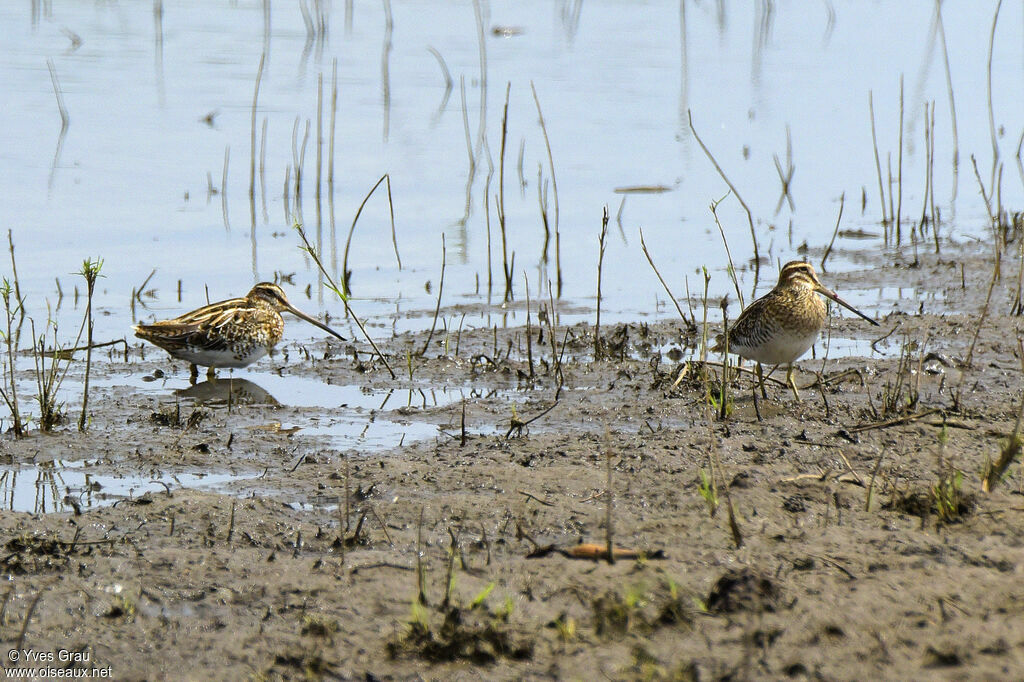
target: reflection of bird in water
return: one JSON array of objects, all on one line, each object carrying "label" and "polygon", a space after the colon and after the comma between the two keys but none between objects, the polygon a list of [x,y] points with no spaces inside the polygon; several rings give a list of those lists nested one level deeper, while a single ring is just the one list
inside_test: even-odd
[{"label": "reflection of bird in water", "polygon": [[183,398],[194,400],[197,405],[205,404],[210,405],[260,405],[279,406],[280,404],[273,396],[257,384],[247,379],[231,378],[226,380],[213,378],[175,391],[176,395]]},{"label": "reflection of bird in water", "polygon": [[[823,294],[874,325],[879,324],[853,307],[820,283],[813,267],[805,262],[791,261],[782,268],[777,285],[767,294],[750,304],[728,330],[728,351],[757,362],[757,374],[762,395],[766,397],[761,364],[788,365],[786,382],[792,389],[796,399],[800,399],[793,377],[793,363],[815,344],[826,319],[827,310],[824,301],[816,294]],[[725,350],[724,339],[719,338],[712,350],[718,352]]]},{"label": "reflection of bird in water", "polygon": [[281,312],[287,311],[341,339],[346,339],[323,323],[292,306],[281,288],[275,284],[264,282],[258,284],[243,298],[235,298],[211,304],[172,319],[134,326],[135,335],[161,347],[174,357],[191,363],[191,382],[195,383],[198,374],[197,365],[208,366],[208,377],[212,378],[216,367],[244,367],[256,361],[272,350],[282,337],[284,324]]}]

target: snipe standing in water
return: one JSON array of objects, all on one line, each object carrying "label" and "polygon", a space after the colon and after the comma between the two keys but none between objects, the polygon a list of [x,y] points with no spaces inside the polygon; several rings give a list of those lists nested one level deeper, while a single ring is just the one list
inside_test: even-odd
[{"label": "snipe standing in water", "polygon": [[286,311],[341,339],[345,338],[320,321],[298,310],[290,303],[281,287],[273,283],[263,282],[255,285],[244,298],[235,298],[211,304],[172,319],[133,326],[135,335],[164,349],[172,356],[191,363],[190,381],[194,384],[198,376],[197,364],[208,367],[208,377],[212,379],[216,367],[234,368],[247,366],[269,353],[282,337],[284,324],[281,313]]},{"label": "snipe standing in water", "polygon": [[[755,362],[761,395],[766,397],[761,364],[788,365],[786,382],[792,389],[796,400],[800,399],[793,375],[793,363],[815,344],[826,319],[826,303],[816,294],[822,294],[876,326],[877,322],[851,306],[834,292],[821,284],[813,267],[806,262],[792,261],[783,266],[777,284],[769,293],[750,304],[728,330],[728,351]],[[712,350],[718,352],[724,350],[724,339],[720,338]]]}]

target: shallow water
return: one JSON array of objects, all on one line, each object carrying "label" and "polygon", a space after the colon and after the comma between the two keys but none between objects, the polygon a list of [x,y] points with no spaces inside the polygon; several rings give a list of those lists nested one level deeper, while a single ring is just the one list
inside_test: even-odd
[{"label": "shallow water", "polygon": [[218,490],[233,482],[249,479],[258,474],[187,472],[172,473],[156,472],[135,475],[94,473],[97,462],[52,460],[33,464],[0,467],[0,509],[38,514],[79,510],[136,498],[148,493],[157,493],[186,487]]},{"label": "shallow water", "polygon": [[[925,103],[935,103],[934,193],[943,237],[985,236],[987,219],[969,159],[973,153],[988,188],[994,176],[986,68],[994,7],[944,4],[943,25],[955,101],[959,162],[956,168],[942,44],[931,3],[877,6],[860,3],[567,3],[483,4],[484,80],[473,3],[393,2],[390,33],[382,6],[335,2],[322,16],[325,34],[309,33],[297,4],[288,2],[203,3],[184,1],[144,3],[21,3],[0,5],[0,80],[4,85],[0,224],[12,229],[27,312],[42,327],[50,309],[64,344],[72,344],[83,314],[81,263],[91,256],[105,259],[96,297],[96,340],[128,337],[133,319],[164,318],[247,290],[255,280],[287,276],[286,289],[299,308],[330,315],[339,332],[358,337],[337,299],[324,291],[290,224],[298,213],[332,273],[340,273],[347,234],[364,195],[384,172],[390,174],[400,269],[395,256],[384,193],[369,198],[354,231],[349,258],[355,307],[378,337],[429,327],[440,284],[443,235],[447,255],[442,300],[445,305],[502,301],[502,247],[495,207],[503,177],[508,257],[517,299],[545,299],[556,276],[554,238],[545,259],[539,194],[547,193],[547,214],[560,232],[562,324],[591,318],[603,205],[611,212],[603,266],[602,305],[606,322],[676,314],[640,249],[639,230],[676,297],[699,294],[706,265],[713,298],[730,292],[725,250],[709,204],[724,198],[717,211],[744,289],[754,289],[753,248],[746,216],[688,128],[688,110],[699,134],[750,208],[763,266],[757,294],[773,283],[776,264],[794,258],[802,244],[818,250],[829,243],[843,194],[845,205],[830,271],[856,267],[843,249],[881,251],[883,234],[867,95],[873,98],[881,167],[899,175],[899,82],[904,77],[903,217],[917,223],[925,201]],[[1018,210],[1024,202],[1024,183],[1014,157],[1024,126],[1024,17],[1019,3],[1004,4],[996,26],[991,75],[993,129],[1003,171],[1001,202]],[[886,313],[902,295],[883,291],[840,292],[869,314]],[[441,321],[450,327],[522,324],[523,314],[494,311]],[[300,199],[284,196],[303,138],[309,121]],[[338,60],[333,192],[329,186],[332,66]],[[46,60],[51,59],[70,120],[64,135]],[[256,155],[250,149],[253,93],[261,55],[265,61],[256,110]],[[470,176],[460,88],[462,81],[477,172]],[[320,332],[292,320],[285,330],[289,341],[306,341]],[[501,172],[501,125],[506,86],[510,88],[503,176]],[[542,107],[555,170],[553,176],[530,84]],[[792,157],[791,203],[780,190]],[[454,79],[449,93],[432,47]],[[318,132],[318,85],[323,79],[322,124]],[[249,201],[250,162],[254,168],[254,202]]]},{"label": "shallow water", "polygon": [[[91,387],[129,386],[138,391],[159,396],[176,396],[183,401],[224,406],[228,405],[228,392],[233,393],[235,404],[278,405],[291,407],[346,408],[353,410],[390,410],[405,407],[425,408],[445,406],[469,396],[473,391],[469,388],[410,388],[383,390],[372,389],[365,386],[329,384],[317,378],[240,370],[231,375],[222,370],[222,376],[212,380],[204,380],[190,387],[186,373],[178,377],[157,377],[135,373],[110,376],[92,380]],[[81,386],[72,380],[66,388],[80,392]]]},{"label": "shallow water", "polygon": [[[356,6],[348,26],[342,2],[326,13],[327,37],[308,43],[301,13],[294,3],[270,3],[269,39],[264,40],[263,3],[164,3],[160,22],[149,4],[54,2],[36,18],[25,3],[0,7],[0,77],[9,95],[0,122],[5,132],[2,221],[14,231],[21,277],[31,310],[41,318],[60,278],[67,306],[83,258],[104,257],[97,334],[104,338],[126,333],[131,291],[156,269],[148,285],[157,295],[139,317],[171,315],[213,299],[244,293],[252,281],[296,272],[293,297],[314,311],[322,306],[300,294],[316,278],[289,228],[282,196],[295,118],[312,123],[305,159],[302,212],[311,237],[316,235],[317,78],[325,76],[323,156],[328,155],[331,60],[338,59],[333,242],[326,196],[321,199],[322,243],[330,265],[362,197],[384,171],[391,175],[402,271],[397,270],[383,197],[372,198],[360,218],[350,255],[357,309],[372,317],[431,308],[440,272],[441,234],[447,236],[446,300],[475,295],[477,274],[486,299],[487,253],[482,170],[473,184],[470,215],[464,224],[468,163],[458,84],[464,77],[471,138],[478,137],[481,91],[478,44],[472,4],[458,3],[441,10],[421,2],[394,2],[390,49],[385,51],[385,18],[380,6]],[[899,75],[905,75],[904,215],[918,218],[923,195],[923,103],[936,101],[936,199],[945,216],[957,215],[953,234],[982,233],[984,212],[968,160],[975,153],[986,181],[991,160],[984,74],[992,15],[969,6],[947,6],[943,17],[956,103],[961,162],[956,203],[952,205],[952,140],[941,44],[933,40],[933,8],[926,3],[881,9],[860,4],[744,3],[582,6],[574,19],[570,4],[525,3],[485,8],[487,76],[486,139],[497,167],[505,84],[511,83],[505,169],[506,214],[517,296],[522,297],[524,270],[535,295],[553,272],[540,267],[543,236],[537,197],[537,164],[551,177],[530,85],[534,84],[545,115],[558,185],[565,299],[592,297],[601,206],[609,204],[612,216],[605,263],[605,305],[609,311],[648,312],[661,289],[638,249],[638,226],[671,285],[682,295],[682,276],[708,264],[721,291],[727,290],[721,241],[707,206],[728,191],[687,129],[686,111],[752,210],[763,256],[785,260],[801,242],[827,243],[843,191],[848,199],[842,227],[881,232],[867,98],[872,90],[882,163],[896,147]],[[1021,187],[1012,158],[1023,127],[1021,7],[1003,6],[993,52],[993,111],[1005,167],[1003,204],[1020,206]],[[266,214],[257,177],[255,229],[249,216],[250,110],[259,56],[267,54],[257,110],[257,148],[266,117]],[[745,218],[730,198],[718,210],[738,265],[753,255]],[[794,206],[774,212],[781,188],[772,157],[786,165],[786,126],[792,135]],[[71,121],[58,151],[60,121],[47,68],[52,59]],[[225,147],[230,147],[225,227],[220,194],[207,197],[207,172],[220,189]],[[440,68],[428,48],[440,52],[455,82],[447,101]],[[622,195],[616,187],[663,184],[668,192]],[[492,252],[500,250],[492,197]],[[495,36],[494,27],[517,27],[513,37]],[[340,305],[328,297],[323,306],[337,318]],[[492,253],[495,279],[500,279],[501,257]],[[520,188],[518,155],[522,145],[524,188]],[[294,329],[296,337],[311,337],[312,329]]]},{"label": "shallow water", "polygon": [[[268,414],[268,422],[247,427],[289,433],[299,438],[316,438],[324,446],[362,455],[440,436],[439,426],[418,420],[418,412],[444,406],[480,395],[471,389],[410,389],[372,390],[365,387],[329,385],[312,378],[252,373],[251,378],[223,378],[188,386],[186,378],[156,378],[135,374],[99,378],[92,381],[93,396],[103,395],[103,388],[130,386],[171,406],[179,403],[186,412],[194,405],[224,410],[233,406],[316,408],[324,413],[302,416],[286,422],[273,421],[276,415]],[[151,472],[136,475],[96,473],[99,462],[54,460],[44,462],[0,465],[0,509],[38,513],[61,512],[109,504],[153,492],[184,487],[209,489],[241,495],[253,494],[253,481],[260,472],[210,473],[205,471]],[[82,388],[80,383],[68,378],[63,395],[80,397]]]},{"label": "shallow water", "polygon": [[[479,391],[469,387],[372,389],[364,386],[327,384],[318,379],[291,375],[284,376],[241,370],[237,376],[204,381],[189,386],[184,376],[147,381],[135,375],[106,378],[95,383],[96,388],[128,385],[142,392],[155,396],[166,405],[189,405],[228,409],[232,406],[314,408],[322,413],[282,423],[277,428],[285,432],[293,432],[300,437],[324,437],[324,442],[331,447],[362,452],[391,448],[438,435],[438,426],[420,422],[415,418],[418,412],[451,405],[481,395]],[[71,382],[68,388],[72,395],[81,393],[81,386]],[[268,413],[268,419],[276,420],[274,413]]]}]

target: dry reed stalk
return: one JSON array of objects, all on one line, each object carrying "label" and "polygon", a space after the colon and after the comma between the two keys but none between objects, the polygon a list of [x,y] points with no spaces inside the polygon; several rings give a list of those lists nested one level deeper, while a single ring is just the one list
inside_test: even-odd
[{"label": "dry reed stalk", "polygon": [[338,286],[324,266],[317,251],[309,242],[301,224],[296,222],[294,226],[303,243],[303,250],[311,257],[331,289],[342,301],[347,315],[351,315],[360,331],[387,369],[391,378],[397,378],[387,359],[367,331],[361,320],[352,310],[345,292]]},{"label": "dry reed stalk", "polygon": [[343,272],[342,280],[345,296],[350,295],[349,281],[351,273],[348,269],[348,256],[352,239],[357,222],[368,200],[380,185],[384,184],[387,193],[393,245],[398,269],[403,269],[397,244],[397,237],[395,227],[392,195],[389,174],[385,173],[380,178],[364,197],[360,204],[354,217],[347,237],[343,255],[342,268]]},{"label": "dry reed stalk", "polygon": [[250,140],[250,167],[249,190],[250,213],[252,226],[255,226],[256,219],[255,202],[256,160],[256,124],[258,97],[261,82],[263,74],[266,54],[262,53],[260,59],[254,89],[251,111]]},{"label": "dry reed stalk", "polygon": [[904,78],[901,72],[899,83],[899,131],[898,140],[899,148],[898,153],[897,176],[897,205],[895,217],[896,235],[896,243],[899,244],[901,240],[901,223],[902,201],[903,188],[902,188],[903,154],[904,110]]},{"label": "dry reed stalk", "polygon": [[893,198],[893,184],[891,152],[887,152],[887,182],[889,190],[889,197],[888,201],[889,205],[890,224],[893,229],[892,235],[897,244],[899,244],[898,240],[895,240],[895,227],[896,217]]},{"label": "dry reed stalk", "polygon": [[1015,158],[1022,184],[1024,186],[1024,157],[1022,157],[1022,153],[1024,153],[1024,131],[1023,129],[1017,146]]},{"label": "dry reed stalk", "polygon": [[466,99],[465,80],[465,76],[460,76],[460,96],[462,113],[469,166],[468,177],[470,186],[475,175],[476,161],[475,154],[470,135],[467,104]]},{"label": "dry reed stalk", "polygon": [[[323,72],[318,72],[317,85],[317,108],[316,131],[316,162],[315,195],[317,211],[317,222],[319,227],[320,221],[322,187],[323,143]],[[323,246],[318,240],[318,248]]]},{"label": "dry reed stalk", "polygon": [[645,256],[655,273],[670,299],[673,303],[682,320],[690,326],[692,330],[696,330],[696,323],[694,318],[692,321],[686,319],[686,317],[678,303],[658,269],[654,263],[645,243],[642,228],[639,231],[641,248]]},{"label": "dry reed stalk", "polygon": [[442,260],[440,280],[438,290],[437,302],[434,313],[432,324],[423,348],[420,353],[421,356],[425,355],[429,347],[430,342],[434,333],[441,303],[443,290],[446,266],[446,249],[445,236],[442,232]]},{"label": "dry reed stalk", "polygon": [[958,176],[959,158],[958,135],[956,110],[947,43],[941,11],[941,0],[936,0],[936,10],[935,19],[943,54],[945,72],[951,119],[951,130],[953,145],[953,188],[950,203],[955,203],[958,191]]},{"label": "dry reed stalk", "polygon": [[[735,268],[731,253],[723,227],[717,215],[717,206],[725,197],[717,201],[712,201],[710,208],[716,224],[719,229],[727,256],[728,264],[728,273],[735,289],[741,309],[745,307],[742,292],[739,286]],[[756,281],[755,283],[755,292],[756,290]]]},{"label": "dry reed stalk", "polygon": [[878,149],[876,130],[875,118],[873,106],[873,92],[869,90],[869,108],[872,138],[879,190],[880,194],[880,206],[882,213],[882,225],[886,227],[889,223],[889,219],[886,213],[886,205],[882,174]]},{"label": "dry reed stalk", "polygon": [[490,300],[493,286],[492,244],[492,236],[489,206],[489,188],[493,172],[489,172],[485,181],[484,202],[484,211],[486,227],[487,261],[487,284],[488,300]]},{"label": "dry reed stalk", "polygon": [[1002,3],[1002,0],[998,0],[994,13],[991,30],[989,38],[988,55],[986,71],[987,97],[987,109],[989,124],[993,158],[993,171],[991,184],[995,186],[995,178],[996,168],[999,158],[999,152],[996,128],[994,121],[994,117],[992,85],[992,66],[994,47],[994,41],[998,19]]},{"label": "dry reed stalk", "polygon": [[532,348],[531,304],[530,299],[528,275],[524,270],[524,278],[526,301],[526,325],[527,347],[527,352],[529,372],[529,378],[532,383],[534,380],[534,372]]},{"label": "dry reed stalk", "polygon": [[417,599],[419,604],[426,605],[427,601],[425,593],[425,574],[423,566],[423,552],[422,531],[424,510],[421,505],[417,527],[416,567],[417,585],[418,590]]},{"label": "dry reed stalk", "polygon": [[[729,352],[729,332],[727,308],[728,305],[726,297],[721,300],[721,308],[723,316],[723,368],[720,389],[719,420],[724,421],[728,415],[728,386],[729,364],[728,354]],[[756,401],[756,390],[755,392],[755,403]]]},{"label": "dry reed stalk", "polygon": [[283,207],[286,221],[291,220],[292,218],[290,207],[291,181],[291,165],[286,165],[286,172],[283,187]]},{"label": "dry reed stalk", "polygon": [[480,113],[478,125],[476,149],[478,153],[482,150],[486,135],[487,83],[488,85],[487,72],[486,45],[483,10],[480,0],[472,0],[477,31],[480,73],[479,77],[480,91]]},{"label": "dry reed stalk", "polygon": [[[972,366],[974,352],[984,323],[987,317],[995,284],[1000,279],[1000,255],[997,237],[994,247],[995,251],[993,271],[988,288],[985,301],[962,369],[955,397],[955,405],[960,408],[963,387],[966,379],[966,370]],[[976,177],[989,210],[990,220],[993,220],[993,229],[995,230],[994,218],[991,212],[991,206],[985,194],[984,186],[981,180],[976,161],[972,154],[972,162]]]},{"label": "dry reed stalk", "polygon": [[220,190],[222,207],[222,216],[224,225],[226,231],[230,232],[230,226],[228,214],[227,195],[227,190],[226,192],[229,165],[230,151],[230,146],[226,146],[225,151],[222,173],[222,181]]},{"label": "dry reed stalk", "polygon": [[840,198],[840,206],[833,235],[823,255],[820,265],[822,272],[826,272],[826,261],[831,252],[841,223],[845,202],[845,192],[843,192]]},{"label": "dry reed stalk", "polygon": [[[550,242],[550,224],[548,216],[548,204],[547,195],[548,183],[543,178],[543,172],[542,165],[538,162],[537,181],[537,196],[542,225],[544,230],[544,240],[541,252],[541,262],[546,264],[548,261],[548,254]],[[525,180],[521,178],[523,191],[525,192]],[[521,154],[524,149],[521,147]]]},{"label": "dry reed stalk", "polygon": [[754,226],[751,212],[748,206],[724,172],[698,134],[693,124],[691,111],[687,109],[687,113],[690,129],[698,143],[719,174],[726,183],[741,205],[746,213],[748,220],[754,253],[755,273],[755,280],[754,284],[755,290],[759,274],[760,263],[756,233]]},{"label": "dry reed stalk", "polygon": [[[525,138],[521,136],[519,150],[517,158],[517,173],[519,181],[521,194],[521,198],[525,198],[526,179],[525,178],[523,169],[524,165],[525,147]],[[541,169],[541,164],[538,163],[538,180],[539,182],[542,176]],[[545,218],[545,230],[547,230],[546,217]],[[546,259],[546,252],[543,257]]]},{"label": "dry reed stalk", "polygon": [[268,119],[265,115],[262,122],[262,126],[260,146],[260,156],[259,171],[260,189],[262,213],[265,225],[269,220],[267,209],[266,182],[265,174],[266,158],[266,144],[268,125]]},{"label": "dry reed stalk", "polygon": [[82,408],[78,425],[79,431],[84,431],[86,427],[92,348],[93,350],[93,320],[92,316],[93,304],[93,297],[96,281],[100,274],[103,262],[100,258],[96,260],[85,260],[81,273],[86,280],[87,288],[87,302],[85,318],[87,327],[86,360],[85,373],[83,387],[83,395]]},{"label": "dry reed stalk", "polygon": [[507,82],[506,93],[502,119],[501,130],[499,164],[499,182],[496,209],[498,218],[502,244],[503,268],[505,280],[505,286],[504,301],[507,302],[512,299],[512,273],[507,246],[507,230],[504,197],[504,166],[507,135],[507,123],[510,89],[511,83]]},{"label": "dry reed stalk", "polygon": [[[931,101],[931,107],[926,100],[925,105],[925,198],[921,210],[921,238],[925,238],[925,223],[932,222],[932,235],[935,239],[936,254],[938,253],[939,241],[937,227],[934,220],[930,219],[928,214],[929,200],[934,193],[932,186],[932,136],[933,132],[932,123],[935,117],[935,102]],[[933,198],[931,206],[936,205]]]},{"label": "dry reed stalk", "polygon": [[385,29],[381,60],[382,86],[383,104],[384,102],[383,137],[384,141],[388,141],[390,122],[390,63],[389,58],[392,47],[393,19],[390,0],[382,0],[385,18]]},{"label": "dry reed stalk", "polygon": [[438,114],[445,108],[453,88],[453,80],[444,58],[438,50],[431,46],[426,47],[436,59],[442,71],[442,75],[445,83],[445,91],[442,99],[442,103],[439,107]]},{"label": "dry reed stalk", "polygon": [[601,313],[602,291],[601,287],[602,281],[602,272],[603,260],[605,251],[607,230],[609,219],[608,207],[606,205],[603,210],[602,224],[599,236],[599,257],[597,271],[597,287],[596,296],[597,300],[596,309],[596,318],[594,338],[594,359],[599,360],[601,356],[601,344],[600,331]]},{"label": "dry reed stalk", "polygon": [[62,92],[53,61],[51,58],[47,58],[47,63],[55,96],[57,103],[62,123],[61,134],[65,133],[69,125],[69,115],[63,97]]},{"label": "dry reed stalk", "polygon": [[328,165],[327,176],[328,192],[329,196],[333,196],[334,178],[335,140],[336,120],[338,91],[337,76],[337,57],[332,60],[332,78],[331,101],[328,155]]},{"label": "dry reed stalk", "polygon": [[557,361],[556,342],[554,335],[554,327],[556,323],[556,314],[551,281],[549,278],[548,280],[549,309],[547,318],[548,324],[549,339],[552,353],[551,368],[555,367]]},{"label": "dry reed stalk", "polygon": [[553,217],[555,237],[556,282],[559,298],[562,290],[562,279],[560,253],[559,208],[558,189],[550,141],[538,96],[533,82],[531,79],[531,89],[537,109],[548,158],[552,184],[554,208]]}]

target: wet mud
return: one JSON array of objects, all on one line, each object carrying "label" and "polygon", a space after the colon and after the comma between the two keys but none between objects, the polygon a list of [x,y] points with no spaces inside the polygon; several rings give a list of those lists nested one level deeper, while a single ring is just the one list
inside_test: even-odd
[{"label": "wet mud", "polygon": [[[731,380],[722,420],[719,369],[686,363],[700,333],[678,320],[604,326],[598,359],[591,325],[518,327],[434,334],[424,355],[425,334],[400,335],[382,343],[398,375],[394,380],[363,346],[322,342],[276,354],[256,367],[176,394],[188,369],[153,351],[99,363],[88,433],[65,424],[55,434],[3,439],[0,463],[29,477],[46,461],[69,462],[109,486],[119,476],[137,482],[104,499],[104,484],[70,492],[53,477],[47,514],[31,509],[0,514],[0,570],[8,579],[0,595],[0,634],[10,648],[87,652],[91,665],[111,666],[114,679],[178,679],[200,669],[207,678],[446,679],[500,678],[723,679],[1012,679],[1024,674],[1022,556],[1024,501],[1019,457],[984,490],[985,469],[1009,447],[1022,400],[1021,318],[1013,316],[1018,264],[1007,257],[979,328],[993,267],[984,245],[965,245],[937,256],[896,250],[823,280],[840,292],[877,286],[925,288],[942,293],[921,308],[909,300],[879,312],[880,330],[848,317],[831,319],[831,338],[855,339],[871,353],[828,358],[824,339],[798,364],[802,401],[774,382],[756,402],[749,374]],[[286,376],[365,389],[374,399],[359,407],[296,405],[275,397],[262,378]],[[387,437],[363,448],[357,439],[341,441],[314,425],[355,419],[398,425]],[[627,551],[612,563],[601,556],[609,543]]]}]

